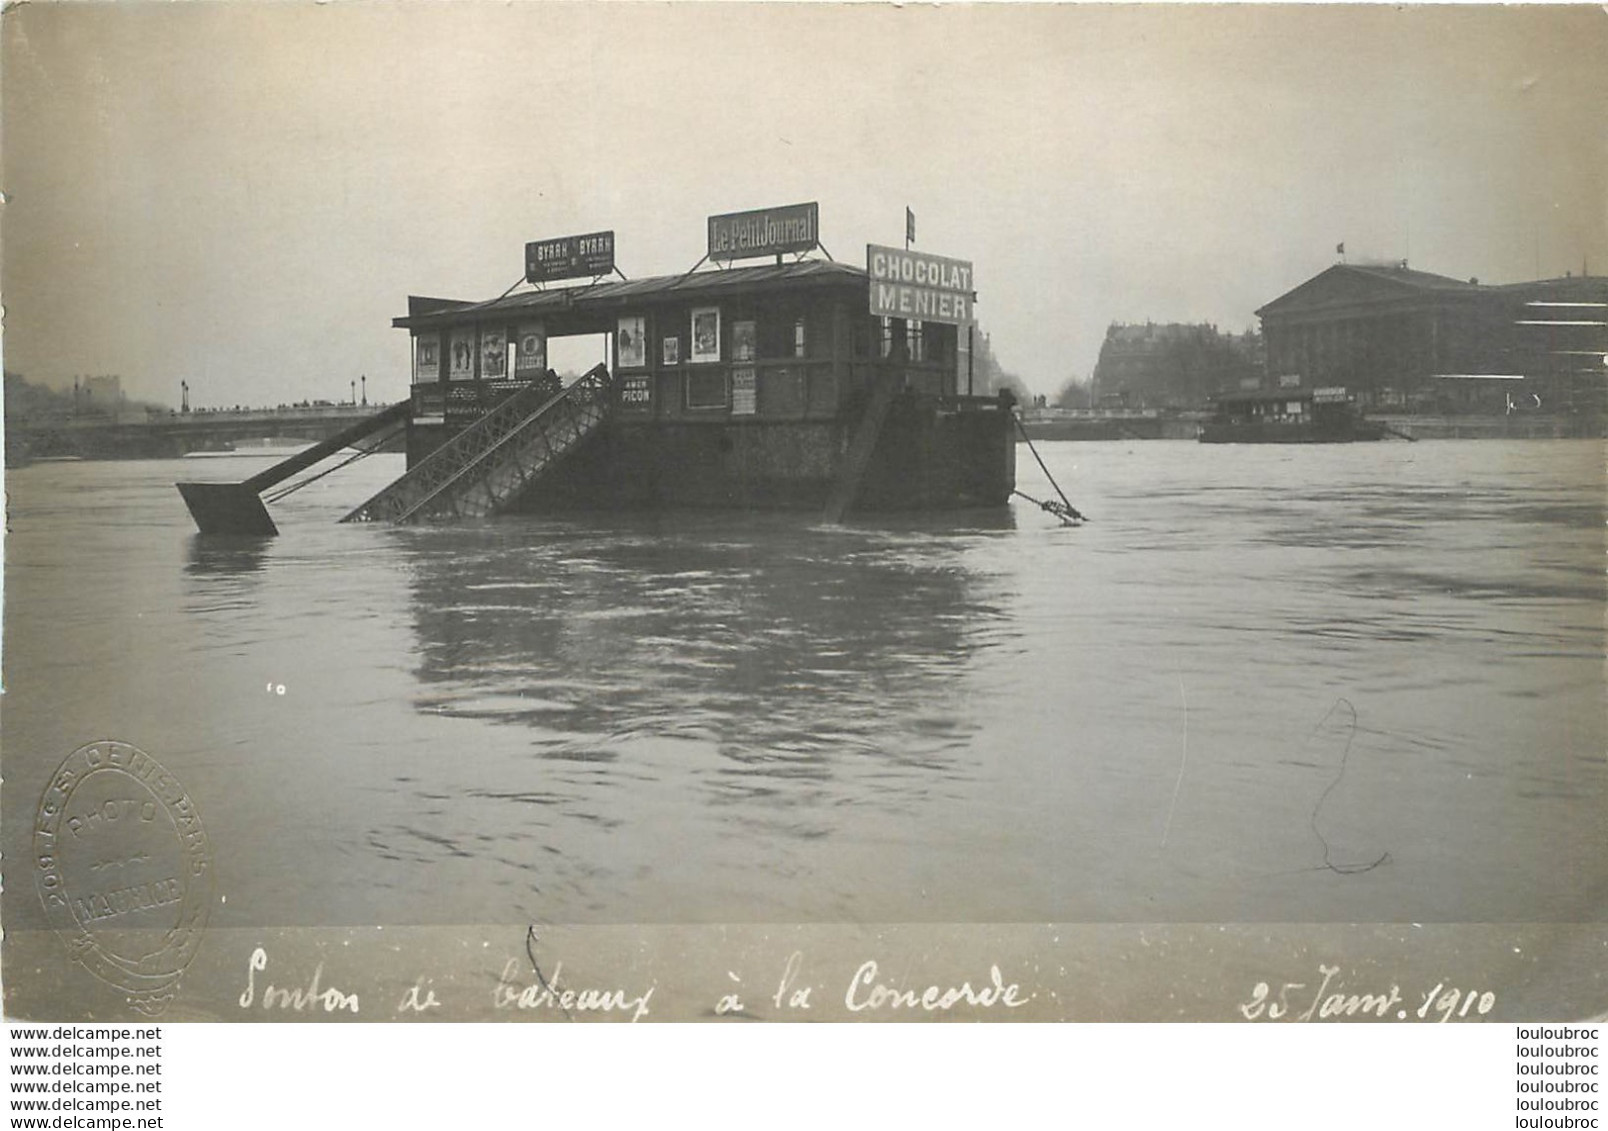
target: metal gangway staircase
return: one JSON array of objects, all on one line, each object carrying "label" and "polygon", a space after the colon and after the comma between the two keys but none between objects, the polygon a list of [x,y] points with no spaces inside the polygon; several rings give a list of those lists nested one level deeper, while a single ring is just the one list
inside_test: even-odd
[{"label": "metal gangway staircase", "polygon": [[574,450],[606,420],[610,405],[610,383],[607,368],[600,364],[555,395],[534,386],[515,393],[341,520],[345,522],[385,522],[403,524],[421,521],[478,518],[497,513],[512,503],[539,477]]}]

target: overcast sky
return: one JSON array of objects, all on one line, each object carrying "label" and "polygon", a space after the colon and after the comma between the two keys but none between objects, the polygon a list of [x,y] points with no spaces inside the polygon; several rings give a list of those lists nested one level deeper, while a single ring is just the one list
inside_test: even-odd
[{"label": "overcast sky", "polygon": [[129,395],[175,404],[184,378],[197,406],[339,398],[365,373],[371,401],[405,396],[409,357],[405,332],[389,328],[410,294],[494,298],[521,276],[524,241],[613,227],[619,265],[630,277],[686,271],[702,256],[708,214],[817,199],[824,245],[835,258],[863,265],[866,242],[900,243],[906,204],[917,213],[918,248],[975,262],[979,319],[1001,361],[1040,393],[1091,370],[1110,321],[1209,321],[1235,331],[1255,324],[1254,309],[1336,261],[1335,249],[1489,283],[1608,268],[1608,18],[1600,8],[1129,8],[1054,6],[258,3],[72,5],[31,2],[4,17],[3,95],[5,368],[67,386],[76,374],[121,373]]}]

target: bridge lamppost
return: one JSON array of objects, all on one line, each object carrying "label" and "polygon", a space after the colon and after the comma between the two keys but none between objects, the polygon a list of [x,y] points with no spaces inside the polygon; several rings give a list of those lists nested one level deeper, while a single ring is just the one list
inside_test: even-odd
[{"label": "bridge lamppost", "polygon": [[187,380],[181,380],[181,412],[186,414],[190,412],[189,397],[189,388]]},{"label": "bridge lamppost", "polygon": [[355,405],[357,401],[356,385],[356,381],[349,382],[351,388],[350,399],[349,403]]},{"label": "bridge lamppost", "polygon": [[367,404],[366,391],[366,374],[362,374],[360,378],[363,390],[362,395],[362,403],[365,407]]}]

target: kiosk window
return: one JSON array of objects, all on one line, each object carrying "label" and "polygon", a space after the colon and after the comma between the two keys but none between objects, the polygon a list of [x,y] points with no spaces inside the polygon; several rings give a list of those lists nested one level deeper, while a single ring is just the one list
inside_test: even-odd
[{"label": "kiosk window", "polygon": [[689,409],[724,409],[727,403],[727,379],[725,373],[693,370],[686,375],[686,404]]}]

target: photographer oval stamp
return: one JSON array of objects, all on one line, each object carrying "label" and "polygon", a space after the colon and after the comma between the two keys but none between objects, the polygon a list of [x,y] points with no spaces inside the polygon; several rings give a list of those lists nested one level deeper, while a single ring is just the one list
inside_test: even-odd
[{"label": "photographer oval stamp", "polygon": [[155,1014],[165,1009],[199,945],[213,901],[211,851],[194,802],[177,779],[149,755],[127,743],[103,740],[73,750],[53,775],[38,806],[33,840],[36,884],[51,926],[67,941],[72,957],[97,977],[125,992],[136,1009]]}]

